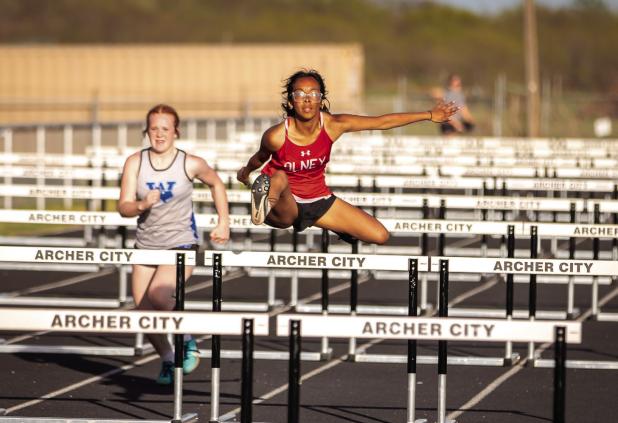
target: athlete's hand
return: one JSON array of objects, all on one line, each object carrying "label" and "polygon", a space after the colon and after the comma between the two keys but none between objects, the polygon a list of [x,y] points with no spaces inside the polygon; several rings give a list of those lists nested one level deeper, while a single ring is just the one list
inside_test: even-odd
[{"label": "athlete's hand", "polygon": [[[155,189],[156,190],[150,190],[147,194],[145,198],[141,202],[141,211],[147,210],[149,209],[157,203],[159,202],[161,194],[159,190]],[[140,207],[137,208],[140,209]]]},{"label": "athlete's hand", "polygon": [[249,176],[251,172],[250,172],[246,166],[243,166],[237,173],[237,180],[247,186],[249,186],[250,185]]},{"label": "athlete's hand", "polygon": [[225,222],[221,222],[211,231],[210,236],[211,241],[218,244],[225,244],[229,240],[230,234],[229,224]]},{"label": "athlete's hand", "polygon": [[461,108],[453,102],[446,103],[441,100],[431,109],[431,121],[433,122],[440,123],[449,121],[451,116],[458,112]]}]

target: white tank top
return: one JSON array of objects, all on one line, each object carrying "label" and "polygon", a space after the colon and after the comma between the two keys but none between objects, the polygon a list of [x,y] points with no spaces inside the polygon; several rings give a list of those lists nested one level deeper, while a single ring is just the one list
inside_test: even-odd
[{"label": "white tank top", "polygon": [[188,177],[185,167],[186,153],[179,149],[170,166],[165,169],[155,169],[151,163],[149,149],[142,149],[140,156],[140,163],[137,181],[137,196],[139,200],[144,199],[149,191],[157,188],[161,193],[161,200],[150,209],[139,215],[136,236],[136,247],[143,249],[170,249],[197,243],[198,237],[192,203],[193,181]]}]

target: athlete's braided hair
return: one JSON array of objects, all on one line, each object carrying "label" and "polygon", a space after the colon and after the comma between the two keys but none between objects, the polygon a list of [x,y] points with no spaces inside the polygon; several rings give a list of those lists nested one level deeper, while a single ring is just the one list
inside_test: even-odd
[{"label": "athlete's braided hair", "polygon": [[322,101],[320,110],[323,111],[329,112],[330,104],[327,97],[327,92],[324,79],[317,70],[310,69],[303,69],[296,72],[286,79],[283,86],[281,107],[283,111],[283,118],[296,116],[294,109],[291,105],[293,102],[292,94],[294,85],[297,80],[304,77],[310,77],[314,79],[318,82],[322,96]]}]

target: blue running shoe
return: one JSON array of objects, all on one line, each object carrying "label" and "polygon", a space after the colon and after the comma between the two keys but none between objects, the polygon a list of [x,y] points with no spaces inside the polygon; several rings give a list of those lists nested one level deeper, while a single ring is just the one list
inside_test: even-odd
[{"label": "blue running shoe", "polygon": [[251,189],[251,219],[253,224],[258,225],[263,224],[270,210],[270,205],[268,201],[268,195],[270,187],[270,177],[265,174],[260,174],[253,183]]},{"label": "blue running shoe", "polygon": [[174,375],[174,363],[170,361],[163,361],[160,373],[156,381],[157,384],[162,385],[169,385],[173,383]]},{"label": "blue running shoe", "polygon": [[184,349],[183,370],[183,374],[187,375],[194,371],[198,366],[200,360],[199,353],[195,339],[193,338],[189,340],[184,342]]}]

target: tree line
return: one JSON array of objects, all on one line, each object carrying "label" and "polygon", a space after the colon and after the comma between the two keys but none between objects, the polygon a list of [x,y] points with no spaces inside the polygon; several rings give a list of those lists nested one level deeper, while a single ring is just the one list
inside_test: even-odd
[{"label": "tree line", "polygon": [[[398,2],[388,3],[365,0],[175,0],[0,0],[0,42],[5,44],[110,43],[287,43],[358,42],[363,45],[366,61],[366,83],[369,92],[393,88],[401,76],[417,86],[441,84],[448,73],[459,72],[467,83],[491,91],[496,77],[501,74],[514,83],[523,83],[523,19],[521,7],[493,15],[482,15],[429,2]],[[565,90],[618,94],[618,13],[608,9],[601,0],[576,0],[570,8],[552,9],[537,6],[537,17],[541,78],[558,79]]]}]

